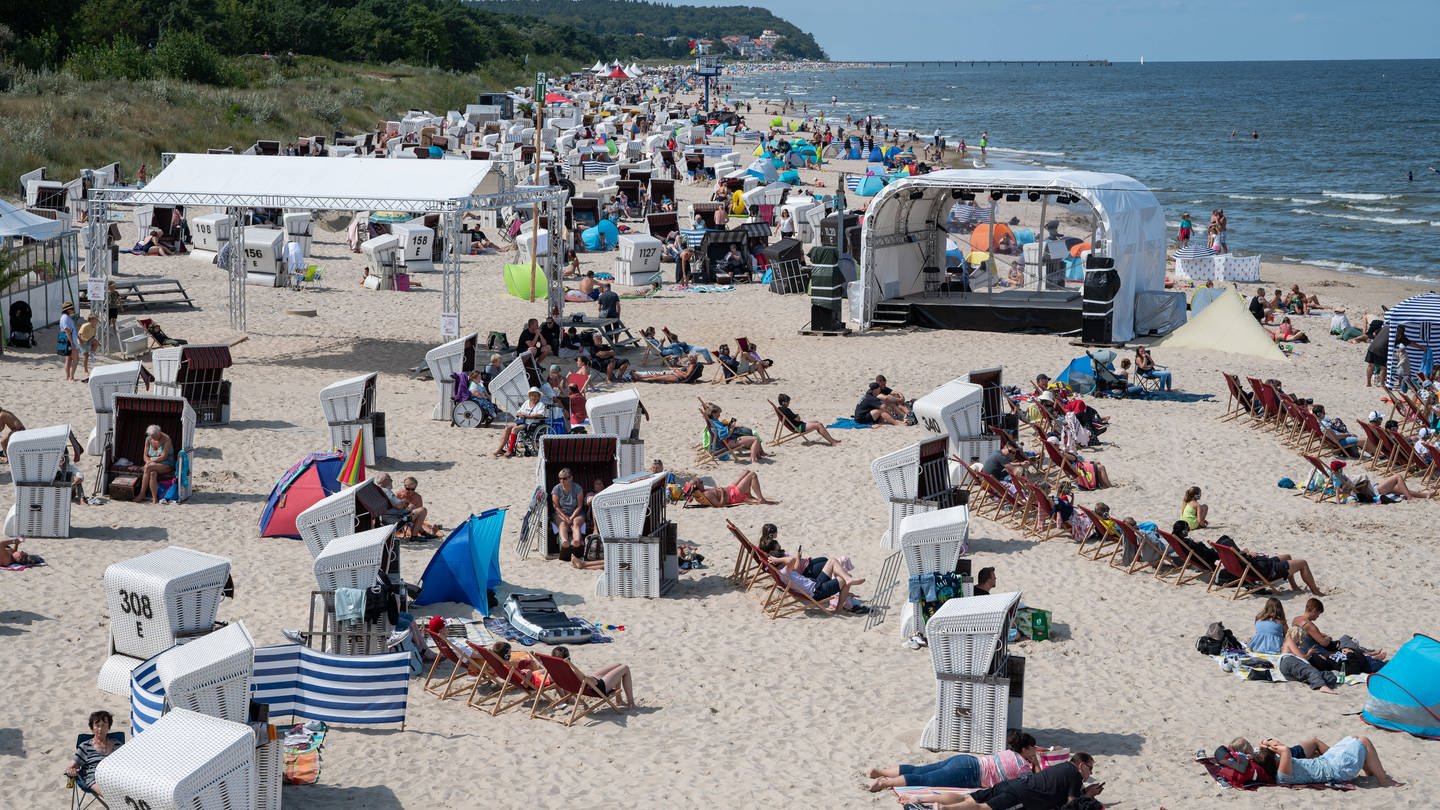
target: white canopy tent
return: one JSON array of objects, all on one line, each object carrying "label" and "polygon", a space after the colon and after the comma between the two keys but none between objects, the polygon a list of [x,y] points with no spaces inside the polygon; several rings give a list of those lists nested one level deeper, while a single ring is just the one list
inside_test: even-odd
[{"label": "white canopy tent", "polygon": [[[190,205],[228,208],[232,216],[232,244],[243,244],[243,211],[256,207],[308,210],[365,211],[382,210],[441,214],[445,242],[440,329],[442,339],[454,338],[460,333],[460,260],[461,218],[466,211],[535,205],[541,213],[562,211],[567,193],[561,186],[513,186],[495,162],[459,159],[437,160],[391,160],[215,154],[177,154],[144,189],[112,188],[92,190],[86,248],[92,310],[105,317],[103,289],[109,274],[105,226],[110,205]],[[230,304],[232,328],[245,330],[245,271],[242,251],[231,252]],[[559,254],[546,258],[544,271],[550,283],[546,309],[564,308]]]},{"label": "white canopy tent", "polygon": [[991,192],[1061,194],[1084,200],[1095,210],[1099,223],[1092,239],[1095,255],[1112,257],[1122,285],[1114,303],[1113,340],[1124,341],[1134,337],[1135,296],[1142,292],[1163,290],[1165,267],[1165,223],[1160,204],[1149,189],[1129,176],[1097,172],[990,169],[986,170],[946,170],[900,180],[887,185],[871,200],[863,224],[857,307],[861,328],[870,327],[878,303],[924,291],[923,266],[943,266],[947,235],[940,226],[961,192],[975,193],[977,199],[986,199]]},{"label": "white canopy tent", "polygon": [[45,241],[59,236],[65,229],[64,223],[33,214],[0,198],[0,238],[28,238],[38,241]]}]

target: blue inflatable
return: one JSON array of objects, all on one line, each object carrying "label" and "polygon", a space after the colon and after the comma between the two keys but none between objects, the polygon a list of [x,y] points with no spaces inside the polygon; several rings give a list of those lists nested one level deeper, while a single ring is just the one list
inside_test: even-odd
[{"label": "blue inflatable", "polygon": [[582,231],[582,242],[587,250],[594,251],[614,250],[618,248],[618,241],[619,231],[615,223],[608,219],[602,219],[598,224]]}]

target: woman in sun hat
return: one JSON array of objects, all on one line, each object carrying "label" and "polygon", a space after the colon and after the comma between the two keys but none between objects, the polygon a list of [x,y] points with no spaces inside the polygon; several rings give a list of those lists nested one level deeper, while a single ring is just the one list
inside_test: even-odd
[{"label": "woman in sun hat", "polygon": [[65,357],[65,381],[76,381],[75,374],[79,364],[80,352],[80,343],[76,323],[74,319],[75,308],[72,302],[66,300],[63,304],[57,337],[57,354]]}]

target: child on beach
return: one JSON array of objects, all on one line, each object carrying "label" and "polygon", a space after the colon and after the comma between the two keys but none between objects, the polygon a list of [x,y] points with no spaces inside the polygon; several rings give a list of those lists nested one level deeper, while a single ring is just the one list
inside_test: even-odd
[{"label": "child on beach", "polygon": [[1189,213],[1182,214],[1179,226],[1178,237],[1177,241],[1179,247],[1183,248],[1187,246],[1192,235],[1193,231],[1193,225]]}]

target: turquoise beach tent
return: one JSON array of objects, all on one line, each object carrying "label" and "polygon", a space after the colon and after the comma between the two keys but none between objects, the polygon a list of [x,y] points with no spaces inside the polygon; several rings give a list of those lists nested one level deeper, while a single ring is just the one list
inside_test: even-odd
[{"label": "turquoise beach tent", "polygon": [[498,559],[500,541],[506,509],[490,509],[478,516],[472,515],[453,529],[433,555],[421,577],[419,594],[414,601],[417,606],[442,602],[465,602],[484,615],[489,615],[488,593],[502,582]]},{"label": "turquoise beach tent", "polygon": [[1433,739],[1440,739],[1440,641],[1418,633],[1403,645],[1379,671],[1370,675],[1367,681],[1368,696],[1361,715],[1365,721],[1378,727]]},{"label": "turquoise beach tent", "polygon": [[780,174],[778,178],[778,182],[785,183],[797,186],[801,184],[801,180],[798,171],[791,169]]},{"label": "turquoise beach tent", "polygon": [[1062,372],[1055,377],[1056,381],[1066,384],[1079,395],[1088,395],[1095,390],[1096,384],[1093,365],[1089,355],[1073,359]]},{"label": "turquoise beach tent", "polygon": [[885,178],[879,175],[869,174],[864,177],[860,182],[855,191],[856,195],[867,197],[873,196],[885,187]]},{"label": "turquoise beach tent", "polygon": [[609,218],[600,220],[596,225],[582,231],[582,242],[587,250],[612,250],[618,248],[618,238],[619,234],[618,227]]}]

